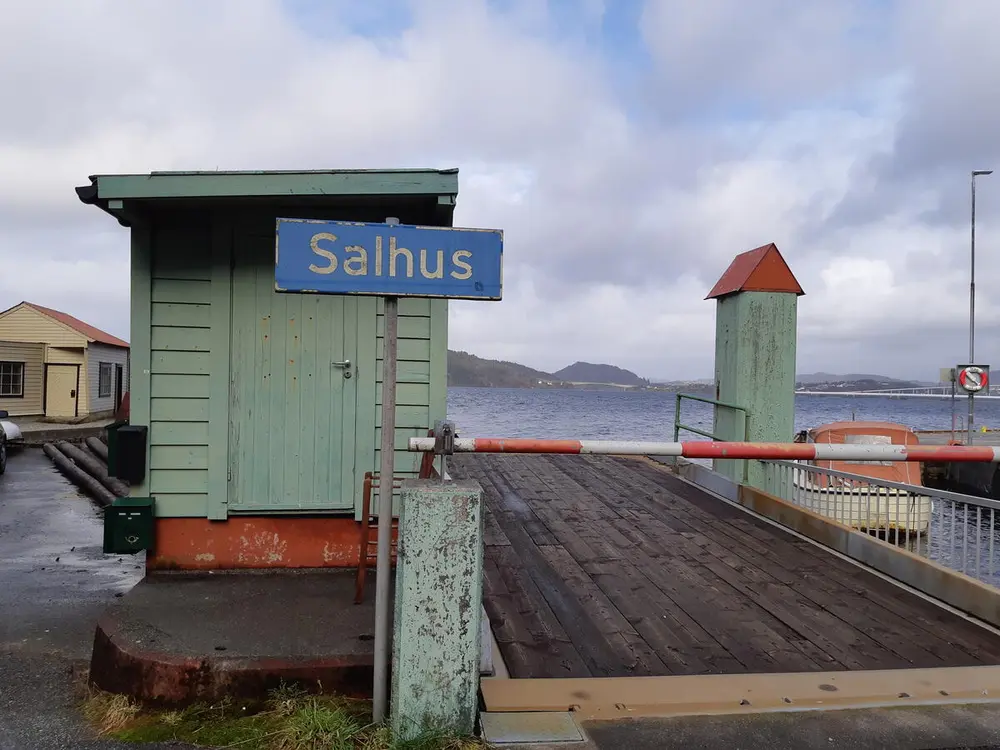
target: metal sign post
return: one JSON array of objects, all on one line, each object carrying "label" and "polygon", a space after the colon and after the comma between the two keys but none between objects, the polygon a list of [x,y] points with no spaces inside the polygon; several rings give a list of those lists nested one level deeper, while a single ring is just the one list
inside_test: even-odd
[{"label": "metal sign post", "polygon": [[[388,690],[388,671],[391,647],[389,628],[391,568],[391,540],[393,512],[395,412],[398,339],[398,297],[388,295],[384,300],[383,366],[382,389],[379,500],[378,508],[375,617],[373,715],[376,722],[382,720],[387,712]],[[386,224],[392,226],[398,225],[398,219],[388,218]]]},{"label": "metal sign post", "polygon": [[376,723],[386,718],[388,702],[388,676],[392,642],[389,625],[391,608],[391,537],[392,531],[398,322],[398,299],[403,296],[452,299],[499,300],[502,296],[502,257],[503,235],[501,230],[401,225],[398,219],[388,218],[384,224],[372,223],[278,218],[276,230],[275,288],[276,292],[377,296],[384,298],[384,333],[377,549],[373,697],[373,717]]},{"label": "metal sign post", "polygon": [[393,493],[397,344],[398,318],[398,298],[387,296],[384,300],[384,317],[385,321],[383,361],[381,454],[379,491],[376,578],[373,707],[373,713],[376,723],[386,715],[388,692],[388,670],[391,642],[389,630],[391,558],[391,541],[393,510]]},{"label": "metal sign post", "polygon": [[989,383],[989,366],[969,364],[956,367],[958,383],[968,395],[967,445],[971,445],[973,441],[974,403],[974,395],[985,389],[988,393]]}]

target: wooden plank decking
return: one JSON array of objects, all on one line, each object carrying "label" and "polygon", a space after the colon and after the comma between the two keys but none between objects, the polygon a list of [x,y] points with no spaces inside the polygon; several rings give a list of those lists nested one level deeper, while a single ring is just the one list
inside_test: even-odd
[{"label": "wooden plank decking", "polygon": [[456,478],[477,478],[487,495],[484,605],[511,677],[568,677],[812,671],[1000,664],[1000,636],[699,490],[646,460],[593,456],[465,455],[452,458],[448,468]]}]

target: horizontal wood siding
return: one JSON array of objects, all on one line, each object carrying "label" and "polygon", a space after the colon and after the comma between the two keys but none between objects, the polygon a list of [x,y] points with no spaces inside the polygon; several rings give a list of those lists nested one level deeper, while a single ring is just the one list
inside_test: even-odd
[{"label": "horizontal wood siding", "polygon": [[0,410],[6,410],[13,417],[43,414],[43,378],[45,345],[38,343],[0,341],[0,362],[23,363],[23,398],[0,398]]},{"label": "horizontal wood siding", "polygon": [[[230,422],[238,417],[227,397],[231,392],[231,380],[239,377],[240,347],[231,341],[232,329],[227,315],[239,299],[219,296],[230,271],[214,260],[221,242],[207,220],[202,226],[179,222],[173,227],[153,227],[149,243],[151,247],[145,302],[148,337],[144,356],[132,344],[137,376],[147,367],[148,401],[143,410],[150,426],[149,481],[142,489],[156,495],[159,516],[206,515],[218,519],[241,508],[224,506],[235,498],[227,478],[227,466],[235,483],[241,475],[236,465],[228,460]],[[396,423],[396,476],[417,476],[421,456],[405,451],[409,437],[423,436],[436,420],[446,418],[447,301],[442,300],[400,299]],[[360,514],[364,473],[378,470],[381,414],[383,331],[383,301],[368,297],[345,299],[342,321],[345,351],[356,352],[356,377],[343,384],[356,393],[344,406],[344,425],[334,443],[344,449],[340,496],[345,511]],[[250,260],[241,238],[247,233],[237,224],[230,239],[237,275]],[[309,459],[292,443],[281,446],[290,469],[308,472]],[[279,298],[280,311],[292,305],[315,306],[325,301]],[[296,429],[306,429],[314,414],[305,412],[297,416]],[[306,373],[317,350],[304,348],[301,353]],[[248,363],[263,354],[242,352]],[[266,284],[260,288],[270,300],[274,292]]]},{"label": "horizontal wood siding", "polygon": [[82,349],[87,343],[86,337],[70,328],[53,320],[47,316],[30,307],[17,307],[0,316],[0,340],[23,342],[41,342],[51,346]]},{"label": "horizontal wood siding", "polygon": [[[121,365],[123,372],[123,389],[128,381],[128,349],[120,347],[114,347],[94,342],[89,345],[86,354],[86,367],[85,384],[81,384],[81,388],[86,390],[87,396],[88,413],[110,411],[114,409],[115,377],[113,365]],[[111,386],[110,395],[103,397],[99,396],[99,382],[100,366],[101,362],[112,363]]]},{"label": "horizontal wood siding", "polygon": [[[28,306],[19,306],[0,316],[0,341],[43,343],[47,346],[43,361],[53,364],[77,364],[84,365],[84,351],[88,341],[85,336]],[[88,413],[88,395],[84,386],[86,379],[82,367],[77,390],[78,414],[83,415]]]},{"label": "horizontal wood siding", "polygon": [[163,227],[153,229],[150,289],[149,370],[149,420],[150,426],[149,491],[157,498],[157,516],[205,516],[208,503],[209,427],[209,397],[211,382],[211,358],[209,332],[211,317],[211,229],[205,226]]},{"label": "horizontal wood siding", "polygon": [[[436,420],[446,419],[446,394],[447,300],[400,298],[399,303],[396,391],[396,416],[394,473],[396,477],[411,478],[418,476],[422,455],[406,451],[410,437],[425,436]],[[384,303],[381,299],[376,302],[375,422],[373,462],[365,471],[379,471],[381,459],[381,417],[384,339]],[[393,505],[398,513],[398,491]],[[373,502],[378,502],[376,493]]]}]

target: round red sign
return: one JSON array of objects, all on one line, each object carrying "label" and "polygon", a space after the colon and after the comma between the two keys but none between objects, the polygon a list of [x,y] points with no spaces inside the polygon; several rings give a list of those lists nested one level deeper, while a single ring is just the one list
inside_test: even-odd
[{"label": "round red sign", "polygon": [[964,368],[959,372],[958,381],[962,388],[968,392],[978,392],[988,386],[988,373],[982,368],[975,366],[969,366]]}]

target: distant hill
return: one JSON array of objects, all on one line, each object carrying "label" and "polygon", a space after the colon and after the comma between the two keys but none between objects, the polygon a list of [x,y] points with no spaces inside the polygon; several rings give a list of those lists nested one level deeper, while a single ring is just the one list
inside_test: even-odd
[{"label": "distant hill", "polygon": [[901,389],[922,387],[926,385],[918,382],[898,380],[890,378],[880,379],[863,378],[855,380],[838,380],[829,382],[797,383],[797,389],[811,391],[834,392],[841,391],[848,392],[873,391],[891,389]]},{"label": "distant hill", "polygon": [[698,380],[672,381],[667,380],[661,381],[657,381],[653,386],[658,390],[715,397],[715,380],[699,379]]},{"label": "distant hill", "polygon": [[[657,382],[653,383],[628,370],[611,365],[577,362],[554,373],[548,373],[513,362],[481,358],[466,352],[448,350],[448,385],[463,387],[526,388],[550,387],[571,388],[576,384],[610,388],[618,386],[714,395],[715,383],[710,379]],[[819,372],[797,375],[795,388],[802,390],[837,392],[863,391],[896,388],[921,387],[929,384],[873,374],[838,374]]]},{"label": "distant hill", "polygon": [[887,376],[868,374],[840,374],[820,373],[797,375],[797,388],[807,390],[828,391],[863,391],[887,389],[920,387],[927,384],[921,382],[897,379]]},{"label": "distant hill", "polygon": [[577,362],[552,374],[554,378],[564,381],[579,383],[593,383],[627,385],[640,387],[646,385],[650,382],[630,371],[607,364],[595,364],[584,362]]},{"label": "distant hill", "polygon": [[552,375],[512,362],[486,359],[461,351],[448,351],[448,386],[515,388],[538,387],[541,381],[553,381]]},{"label": "distant hill", "polygon": [[513,362],[481,358],[466,352],[448,350],[448,386],[516,388],[558,387],[571,388],[575,382],[599,385],[622,385],[636,387],[649,386],[648,382],[630,371],[610,365],[578,362],[555,373],[547,373]]},{"label": "distant hill", "polygon": [[849,381],[858,382],[862,381],[883,382],[891,381],[894,382],[907,382],[885,376],[873,374],[834,374],[821,372],[797,375],[797,382],[804,385],[819,383],[847,382]]}]

